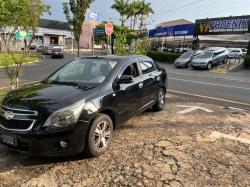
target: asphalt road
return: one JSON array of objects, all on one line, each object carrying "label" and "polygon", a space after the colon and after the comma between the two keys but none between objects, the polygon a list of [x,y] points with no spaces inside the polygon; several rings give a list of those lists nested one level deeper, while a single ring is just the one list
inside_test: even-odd
[{"label": "asphalt road", "polygon": [[[159,64],[163,67],[167,69],[169,77],[169,90],[191,94],[200,95],[206,97],[211,97],[215,99],[218,99],[222,102],[232,103],[232,107],[245,107],[250,108],[250,76],[238,76],[222,75],[208,72],[203,70],[181,69],[177,69],[172,66],[174,65],[163,64]],[[28,65],[25,68],[23,73],[22,80],[25,82],[42,80],[52,73],[57,69],[75,58],[75,54],[69,53],[65,55],[65,59],[52,59],[48,56],[46,56],[44,61],[39,63]]]},{"label": "asphalt road", "polygon": [[[220,100],[225,100],[232,101],[232,106],[237,105],[237,106],[241,105],[250,107],[250,77],[238,76],[222,75],[208,72],[203,70],[183,69],[177,69],[170,65],[162,64],[160,65],[167,69],[169,77],[169,89],[175,91],[210,97]],[[249,73],[250,75],[250,70]]]}]

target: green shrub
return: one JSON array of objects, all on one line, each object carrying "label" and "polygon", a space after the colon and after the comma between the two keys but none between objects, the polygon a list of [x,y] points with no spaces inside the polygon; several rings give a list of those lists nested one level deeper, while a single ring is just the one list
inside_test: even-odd
[{"label": "green shrub", "polygon": [[161,62],[172,63],[181,55],[179,53],[169,52],[153,51],[151,51],[147,53],[147,57],[148,56],[153,59]]},{"label": "green shrub", "polygon": [[133,53],[136,55],[146,55],[150,50],[151,44],[151,40],[148,38],[141,38],[143,39],[138,39],[136,42],[136,43]]},{"label": "green shrub", "polygon": [[244,64],[246,68],[250,68],[250,55],[249,55],[245,57],[244,58]]}]

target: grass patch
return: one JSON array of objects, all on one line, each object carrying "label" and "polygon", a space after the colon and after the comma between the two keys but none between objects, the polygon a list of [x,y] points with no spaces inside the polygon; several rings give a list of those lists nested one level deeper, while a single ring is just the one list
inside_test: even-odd
[{"label": "grass patch", "polygon": [[37,55],[23,55],[19,53],[15,52],[13,53],[0,53],[0,67],[2,67],[6,65],[6,64],[11,65],[15,64],[15,61],[21,61],[19,60],[23,59],[23,63],[25,64],[30,62],[34,62],[40,59],[39,58]]},{"label": "grass patch", "polygon": [[0,102],[1,102],[6,94],[7,94],[8,90],[6,89],[0,89]]}]

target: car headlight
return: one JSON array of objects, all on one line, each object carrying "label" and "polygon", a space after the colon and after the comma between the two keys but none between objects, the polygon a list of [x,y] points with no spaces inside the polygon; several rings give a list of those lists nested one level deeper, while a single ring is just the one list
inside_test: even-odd
[{"label": "car headlight", "polygon": [[46,127],[63,127],[71,125],[76,124],[79,118],[83,108],[85,105],[85,101],[81,101],[74,104],[64,108],[58,110],[52,113],[46,121],[43,126]]}]

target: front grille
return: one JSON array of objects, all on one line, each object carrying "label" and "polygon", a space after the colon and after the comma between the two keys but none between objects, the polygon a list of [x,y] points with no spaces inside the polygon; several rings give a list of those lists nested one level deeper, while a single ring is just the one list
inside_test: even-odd
[{"label": "front grille", "polygon": [[27,131],[31,130],[34,125],[36,121],[36,118],[38,115],[37,111],[25,110],[24,109],[10,108],[5,106],[1,106],[0,109],[0,127],[7,130],[22,131]]}]

